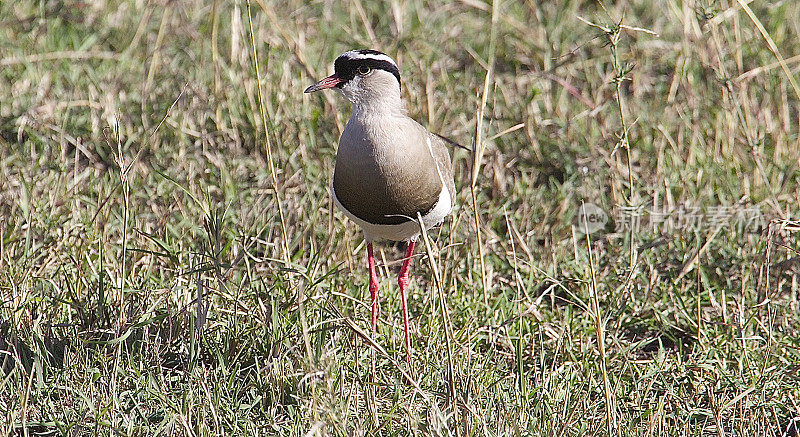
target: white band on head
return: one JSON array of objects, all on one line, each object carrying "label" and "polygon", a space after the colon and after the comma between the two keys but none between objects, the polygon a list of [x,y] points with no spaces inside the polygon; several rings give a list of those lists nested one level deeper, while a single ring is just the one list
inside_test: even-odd
[{"label": "white band on head", "polygon": [[348,58],[352,60],[365,59],[372,59],[382,61],[386,61],[397,67],[397,65],[393,59],[387,55],[383,54],[367,53],[361,53],[357,50],[352,50],[340,55]]}]

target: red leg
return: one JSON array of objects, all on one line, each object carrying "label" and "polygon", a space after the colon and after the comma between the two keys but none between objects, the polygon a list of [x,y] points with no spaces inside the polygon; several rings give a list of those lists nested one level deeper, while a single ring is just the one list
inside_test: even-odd
[{"label": "red leg", "polygon": [[[372,337],[373,341],[375,341],[377,337],[377,323],[378,307],[377,296],[379,288],[373,251],[373,246],[370,241],[367,246],[369,273],[369,288],[371,296],[371,315]],[[372,366],[374,371],[375,366],[376,356],[375,348],[373,346],[372,351]]]},{"label": "red leg", "polygon": [[401,267],[398,279],[398,282],[400,289],[405,335],[405,343],[409,362],[411,359],[411,345],[409,325],[409,319],[407,303],[407,289],[409,282],[409,268],[416,242],[415,240],[410,240],[407,245],[406,255]]}]

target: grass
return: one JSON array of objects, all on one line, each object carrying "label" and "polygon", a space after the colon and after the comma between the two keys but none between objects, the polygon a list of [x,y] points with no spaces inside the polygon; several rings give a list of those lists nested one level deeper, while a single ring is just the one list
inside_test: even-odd
[{"label": "grass", "polygon": [[[252,3],[214,2],[78,1],[22,1],[0,6],[0,376],[0,435],[465,435],[780,436],[800,413],[800,309],[798,303],[800,100],[794,91],[800,51],[800,3],[719,1],[550,2],[300,2]],[[453,150],[459,196],[453,219],[429,233],[430,248],[416,252],[410,290],[414,360],[406,364],[396,274],[403,247],[377,244],[382,284],[377,379],[371,381],[365,246],[356,227],[332,207],[329,189],[337,138],[348,116],[347,104],[333,93],[304,95],[301,90],[329,72],[337,54],[358,46],[382,49],[400,63],[409,115],[469,148]],[[580,232],[578,213],[582,203],[593,203],[609,214],[606,225],[586,239]],[[641,213],[641,227],[625,227],[627,217]],[[432,272],[441,278],[441,300]]]}]

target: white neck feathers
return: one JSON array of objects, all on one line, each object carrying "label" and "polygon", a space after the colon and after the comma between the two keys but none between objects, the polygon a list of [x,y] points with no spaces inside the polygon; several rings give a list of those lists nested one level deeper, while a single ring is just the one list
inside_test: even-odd
[{"label": "white neck feathers", "polygon": [[352,106],[352,117],[360,119],[367,119],[375,117],[381,117],[389,115],[400,115],[405,114],[405,109],[400,96],[400,90],[397,89],[390,92],[376,93],[369,95],[358,96],[350,101]]},{"label": "white neck feathers", "polygon": [[375,70],[369,75],[362,77],[357,76],[342,86],[341,91],[351,104],[354,118],[365,119],[390,115],[400,115],[405,113],[398,81],[391,73],[381,70]]}]

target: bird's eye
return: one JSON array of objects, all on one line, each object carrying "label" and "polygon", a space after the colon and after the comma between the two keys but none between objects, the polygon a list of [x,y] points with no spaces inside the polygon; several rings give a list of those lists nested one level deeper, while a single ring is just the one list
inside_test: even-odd
[{"label": "bird's eye", "polygon": [[357,70],[359,75],[366,75],[370,73],[371,72],[371,68],[367,66],[362,66],[359,66]]}]

